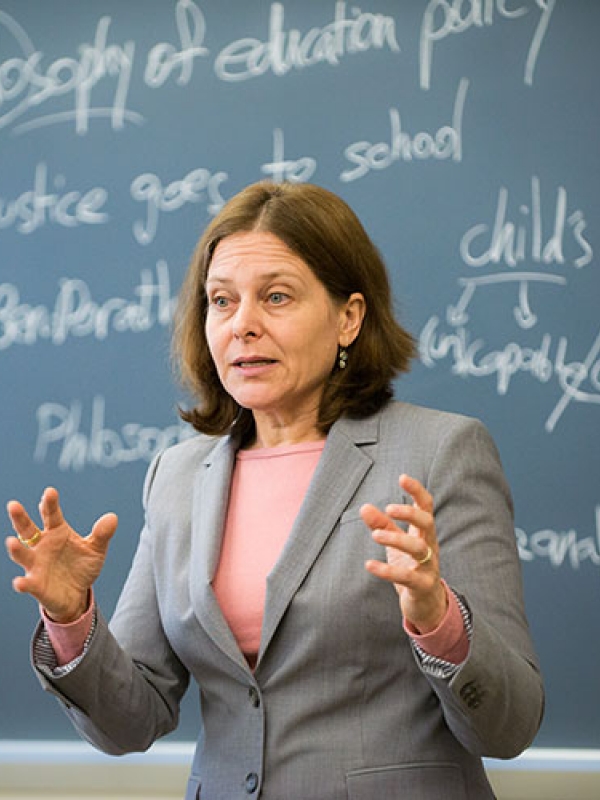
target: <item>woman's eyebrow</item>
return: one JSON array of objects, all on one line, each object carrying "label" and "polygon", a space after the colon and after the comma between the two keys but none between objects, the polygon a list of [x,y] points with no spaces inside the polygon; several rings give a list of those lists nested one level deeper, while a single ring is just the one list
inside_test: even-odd
[{"label": "woman's eyebrow", "polygon": [[[292,271],[280,270],[274,270],[274,271],[262,274],[257,278],[262,282],[268,282],[274,280],[282,280],[280,279],[301,281],[301,277]],[[206,279],[206,285],[212,282],[223,284],[233,284],[236,282],[234,278],[219,275],[218,270],[216,272],[208,275]]]}]

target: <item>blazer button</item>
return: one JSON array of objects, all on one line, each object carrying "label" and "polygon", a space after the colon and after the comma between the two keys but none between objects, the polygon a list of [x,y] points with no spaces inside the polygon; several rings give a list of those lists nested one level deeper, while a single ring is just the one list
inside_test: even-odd
[{"label": "blazer button", "polygon": [[254,793],[258,789],[259,779],[256,773],[252,772],[247,775],[245,779],[245,788],[247,793],[250,794]]},{"label": "blazer button", "polygon": [[251,703],[254,708],[258,708],[260,705],[260,697],[258,692],[255,687],[250,687],[248,691],[249,698]]},{"label": "blazer button", "polygon": [[474,681],[469,681],[461,688],[459,694],[469,708],[475,709],[479,707],[484,699],[485,693]]}]

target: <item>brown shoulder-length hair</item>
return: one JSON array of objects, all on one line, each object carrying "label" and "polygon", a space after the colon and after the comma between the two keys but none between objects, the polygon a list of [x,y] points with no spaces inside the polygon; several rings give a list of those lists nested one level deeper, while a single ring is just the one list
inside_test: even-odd
[{"label": "brown shoulder-length hair", "polygon": [[253,436],[254,421],[250,410],[241,408],[222,386],[210,353],[205,332],[207,301],[205,286],[212,257],[219,241],[239,232],[262,231],[274,234],[304,261],[325,287],[334,302],[344,302],[353,293],[361,293],[365,299],[366,311],[359,335],[349,349],[346,369],[334,368],[323,393],[318,416],[318,428],[325,434],[341,415],[362,419],[381,408],[392,396],[392,378],[408,370],[416,349],[413,337],[395,320],[390,284],[383,260],[355,214],[343,200],[332,192],[311,184],[274,183],[265,181],[248,186],[230,200],[208,226],[198,242],[179,296],[173,339],[173,354],[183,384],[199,402],[191,410],[180,410],[182,418],[203,434],[220,435],[235,430],[244,440]]}]

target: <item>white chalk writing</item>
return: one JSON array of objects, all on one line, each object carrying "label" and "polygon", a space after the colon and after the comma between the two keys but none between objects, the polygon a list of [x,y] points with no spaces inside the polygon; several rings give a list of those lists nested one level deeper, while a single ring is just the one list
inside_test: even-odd
[{"label": "white chalk writing", "polygon": [[517,303],[513,309],[514,317],[520,328],[527,329],[533,327],[537,322],[538,318],[531,308],[530,299],[530,284],[545,284],[566,285],[566,278],[556,275],[550,275],[531,272],[517,272],[513,273],[504,273],[480,276],[459,278],[458,283],[465,288],[456,304],[448,306],[446,316],[449,323],[453,325],[463,325],[469,320],[468,307],[475,294],[477,287],[514,283],[518,284]]},{"label": "white chalk writing", "polygon": [[[568,213],[568,195],[564,186],[559,186],[556,193],[552,234],[545,239],[543,221],[540,178],[534,175],[531,180],[531,202],[519,205],[518,212],[514,214],[518,221],[507,218],[509,191],[504,186],[499,189],[495,217],[493,226],[483,223],[475,225],[466,231],[460,242],[460,254],[465,264],[474,267],[503,263],[512,268],[525,260],[539,264],[563,264],[567,262],[578,268],[586,266],[592,261],[593,249],[584,233],[587,224],[581,208]],[[475,245],[479,245],[479,252],[475,253]],[[566,241],[567,233],[570,238]]]},{"label": "white chalk writing", "polygon": [[[76,134],[82,135],[88,132],[91,118],[108,118],[113,130],[121,130],[127,122],[139,125],[144,122],[143,116],[127,107],[136,51],[135,42],[128,41],[121,45],[109,44],[108,38],[112,21],[111,16],[104,16],[97,23],[93,44],[83,43],[78,48],[78,57],[62,56],[50,61],[33,43],[24,28],[6,12],[0,11],[0,32],[5,30],[16,54],[0,63],[0,129],[12,125],[14,134],[21,134],[44,126],[74,121]],[[209,51],[203,44],[206,32],[204,16],[193,0],[178,0],[175,11],[178,45],[162,41],[155,44],[147,54],[144,75],[144,83],[151,88],[160,88],[177,72],[177,85],[187,85],[192,78],[195,60],[207,56]],[[99,106],[93,104],[93,93],[100,82],[115,82],[111,106]],[[21,120],[28,114],[46,107],[53,101],[69,95],[73,97],[74,109],[38,114],[27,120]],[[9,49],[3,40],[4,50]]]},{"label": "white chalk writing", "polygon": [[600,505],[596,505],[595,510],[595,533],[581,538],[574,529],[563,531],[557,531],[550,529],[543,529],[529,534],[522,528],[515,529],[519,554],[522,561],[527,563],[539,559],[545,559],[555,569],[565,566],[569,566],[574,570],[579,570],[583,563],[587,562],[596,567],[600,567]]},{"label": "white chalk writing", "polygon": [[[127,42],[122,46],[107,44],[111,18],[107,16],[101,18],[97,25],[93,44],[85,43],[79,46],[79,58],[65,56],[45,63],[43,52],[36,49],[24,29],[9,15],[0,10],[0,31],[5,30],[16,47],[17,54],[0,64],[0,129],[10,126],[32,110],[39,110],[57,97],[73,95],[73,110],[44,115],[39,115],[15,127],[15,132],[20,133],[45,125],[74,120],[76,133],[83,134],[87,133],[91,117],[108,117],[114,130],[121,129],[126,121],[140,124],[142,117],[126,108],[135,50],[134,42]],[[95,87],[106,79],[116,81],[112,103],[110,107],[93,107],[92,94]]]},{"label": "white chalk writing", "polygon": [[[573,400],[580,403],[589,403],[600,404],[600,330],[583,361],[572,362],[563,370],[559,374],[561,388],[563,389],[563,394],[546,423],[546,428],[549,432],[553,431],[556,425],[568,406]],[[567,346],[567,341],[562,338],[558,355],[560,362],[564,363]],[[587,383],[591,391],[581,388]]]},{"label": "white chalk writing", "polygon": [[[457,279],[462,291],[457,301],[447,306],[445,323],[433,314],[422,328],[419,341],[422,361],[429,368],[441,361],[448,360],[453,374],[464,377],[495,377],[497,394],[505,395],[518,374],[527,374],[541,383],[554,382],[560,391],[559,397],[545,421],[546,432],[552,432],[571,403],[600,405],[600,332],[582,358],[573,358],[573,346],[568,336],[543,333],[535,344],[509,341],[497,347],[490,346],[484,337],[473,334],[467,326],[475,296],[501,286],[515,284],[517,291],[512,313],[520,331],[532,330],[539,321],[531,301],[532,286],[540,293],[567,287],[567,275],[546,271],[550,266],[555,270],[579,270],[593,263],[593,248],[586,233],[586,217],[581,209],[569,210],[568,190],[562,185],[556,190],[550,225],[542,214],[541,182],[538,176],[532,176],[530,200],[509,212],[509,191],[505,186],[499,189],[493,224],[479,223],[467,229],[459,242],[462,261],[478,273]],[[480,274],[479,269],[502,266],[505,270]],[[545,271],[517,269],[526,262]]]},{"label": "white chalk writing", "polygon": [[14,226],[19,233],[31,234],[47,223],[52,223],[69,228],[84,224],[93,225],[106,223],[110,217],[104,208],[108,198],[108,192],[103,187],[94,187],[85,191],[75,190],[63,191],[66,187],[66,177],[60,173],[52,177],[53,191],[48,190],[48,169],[44,161],[36,165],[33,182],[33,188],[26,190],[12,200],[0,196],[0,230]]},{"label": "white chalk writing", "polygon": [[[434,45],[442,41],[448,36],[454,34],[461,34],[472,28],[482,29],[493,26],[498,16],[507,19],[517,19],[526,15],[532,10],[538,10],[540,15],[536,29],[530,43],[524,70],[524,83],[532,86],[535,68],[556,0],[525,0],[519,7],[507,8],[506,0],[439,0],[429,0],[422,19],[419,50],[419,72],[421,89],[430,89]],[[527,2],[534,7],[528,9]]]},{"label": "white chalk writing", "polygon": [[299,183],[308,181],[313,175],[316,169],[316,161],[313,157],[304,156],[295,160],[285,159],[284,144],[284,134],[281,129],[277,128],[273,131],[273,161],[261,165],[261,171],[274,181],[279,182],[287,181],[291,183]]},{"label": "white chalk writing", "polygon": [[106,425],[106,400],[101,394],[93,398],[88,424],[84,423],[84,409],[81,400],[72,400],[69,405],[47,401],[38,407],[37,414],[38,429],[33,459],[37,463],[44,463],[57,447],[57,465],[59,470],[80,472],[87,466],[114,468],[122,464],[138,461],[149,462],[160,451],[189,437],[193,430],[181,421],[163,428],[131,422],[125,423],[117,430]]},{"label": "white chalk writing", "polygon": [[225,202],[220,192],[220,185],[229,178],[226,172],[217,172],[213,175],[208,169],[198,168],[190,171],[183,178],[164,185],[158,176],[149,172],[137,176],[131,183],[130,190],[133,199],[146,204],[146,212],[144,221],[136,220],[133,225],[133,234],[138,243],[144,245],[150,244],[156,236],[161,213],[174,212],[189,203],[198,203],[206,201],[209,214],[214,215],[220,211]]},{"label": "white chalk writing", "polygon": [[[0,11],[0,31],[3,35],[3,54],[7,52],[11,55],[0,63],[0,129],[10,127],[13,134],[22,134],[44,126],[74,122],[76,134],[87,134],[92,119],[107,118],[113,131],[122,130],[126,123],[141,125],[145,120],[142,114],[127,107],[136,57],[136,43],[130,40],[120,44],[108,43],[113,18],[104,15],[96,24],[93,42],[79,44],[77,56],[62,55],[53,59],[36,47],[25,29],[6,12]],[[338,65],[344,57],[375,49],[399,52],[394,18],[378,13],[364,12],[355,6],[349,9],[343,0],[335,2],[334,20],[320,27],[314,27],[304,33],[294,27],[286,30],[283,3],[271,3],[266,41],[245,37],[228,43],[218,53],[212,66],[218,79],[229,82],[239,82],[270,73],[280,76],[318,64]],[[143,72],[143,82],[150,88],[159,89],[172,79],[180,86],[187,86],[192,79],[196,62],[209,56],[209,48],[205,45],[207,26],[203,12],[194,0],[178,0],[175,6],[175,43],[160,40],[147,51]],[[106,96],[108,84],[113,85],[111,102],[106,106],[94,103],[102,84],[102,97]],[[56,102],[71,98],[73,108],[56,110]]]},{"label": "white chalk writing", "polygon": [[516,342],[510,342],[498,349],[490,349],[483,338],[473,338],[469,330],[461,325],[445,330],[438,316],[432,316],[423,327],[419,339],[419,352],[424,365],[431,368],[438,362],[446,359],[450,360],[452,374],[462,377],[495,377],[498,395],[506,395],[513,379],[519,374],[528,374],[541,383],[547,383],[554,377],[562,393],[559,401],[546,420],[545,429],[551,434],[570,402],[600,404],[600,331],[583,360],[570,360],[570,344],[566,335],[554,339],[550,333],[543,334],[537,346],[525,346]]},{"label": "white chalk writing", "polygon": [[398,161],[429,160],[452,160],[459,163],[462,159],[462,120],[469,83],[468,79],[461,79],[455,97],[452,121],[452,125],[443,125],[434,134],[424,131],[412,135],[403,130],[400,113],[396,108],[389,108],[390,132],[390,140],[376,143],[365,141],[359,141],[347,146],[344,153],[347,160],[356,166],[344,170],[340,175],[340,181],[350,182],[361,178],[372,170],[385,170]]},{"label": "white chalk writing", "polygon": [[80,279],[64,279],[60,281],[56,299],[52,308],[41,304],[33,306],[22,302],[18,288],[10,283],[0,284],[0,351],[15,345],[34,345],[42,341],[47,341],[54,345],[62,345],[70,338],[92,337],[100,341],[106,339],[110,333],[143,333],[156,326],[168,326],[172,321],[175,299],[171,294],[169,271],[166,262],[160,260],[156,265],[156,276],[149,270],[142,270],[139,284],[133,289],[134,299],[112,297],[100,302],[93,299],[91,290],[86,282]]},{"label": "white chalk writing", "polygon": [[147,85],[155,88],[163,86],[175,70],[179,67],[179,74],[176,81],[178,85],[187,85],[193,77],[194,59],[208,55],[208,49],[203,45],[206,31],[206,24],[202,12],[192,0],[178,0],[176,7],[176,23],[179,39],[179,49],[169,43],[162,42],[157,44],[149,51],[144,74],[144,80]]},{"label": "white chalk writing", "polygon": [[401,51],[396,38],[395,23],[393,18],[380,14],[366,13],[355,7],[351,10],[354,18],[348,17],[345,2],[338,1],[335,5],[335,20],[321,28],[312,28],[304,34],[294,27],[286,31],[284,27],[284,6],[280,3],[271,3],[268,40],[264,42],[255,38],[245,37],[230,43],[219,52],[214,63],[214,70],[219,79],[230,82],[243,81],[263,75],[268,72],[278,76],[286,75],[290,70],[302,69],[321,63],[327,63],[334,66],[338,65],[344,56],[387,47],[392,53]]}]

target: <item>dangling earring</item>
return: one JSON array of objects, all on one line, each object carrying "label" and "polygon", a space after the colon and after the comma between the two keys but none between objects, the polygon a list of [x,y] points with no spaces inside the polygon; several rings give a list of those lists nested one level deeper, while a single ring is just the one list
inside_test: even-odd
[{"label": "dangling earring", "polygon": [[338,365],[340,369],[345,369],[347,365],[348,357],[348,352],[345,347],[340,347],[338,358]]}]

